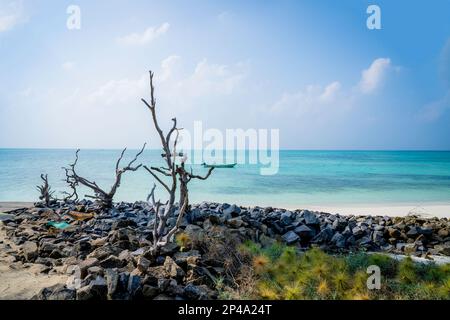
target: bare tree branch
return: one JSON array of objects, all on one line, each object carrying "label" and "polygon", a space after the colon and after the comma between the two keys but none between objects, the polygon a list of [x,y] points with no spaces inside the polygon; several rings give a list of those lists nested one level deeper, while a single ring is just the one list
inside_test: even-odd
[{"label": "bare tree branch", "polygon": [[152,170],[154,168],[149,169],[145,164],[143,167],[165,188],[169,193],[171,189],[170,189],[168,185],[159,178]]},{"label": "bare tree branch", "polygon": [[122,174],[128,171],[136,171],[143,165],[141,164],[133,167],[133,164],[137,159],[143,152],[146,146],[145,142],[143,146],[140,150],[135,156],[128,164],[128,165],[122,168],[119,167],[122,160],[126,151],[126,148],[122,150],[121,154],[116,162],[115,171],[115,181],[111,188],[109,192],[99,187],[95,181],[91,181],[79,175],[76,171],[76,165],[78,161],[79,148],[76,152],[75,159],[74,163],[70,165],[70,169],[67,169],[66,178],[69,181],[71,181],[77,185],[81,184],[93,190],[95,196],[86,195],[86,197],[92,198],[97,200],[103,208],[111,208],[112,206],[113,199],[121,183]]},{"label": "bare tree branch", "polygon": [[48,179],[48,175],[46,174],[41,174],[40,176],[43,181],[43,184],[39,186],[36,186],[37,189],[40,193],[39,199],[44,201],[45,205],[48,206],[53,198],[53,191],[51,191],[51,187],[49,186]]},{"label": "bare tree branch", "polygon": [[[189,207],[188,189],[187,186],[189,181],[194,178],[196,179],[205,180],[210,176],[214,168],[210,168],[206,176],[193,175],[192,170],[189,174],[185,169],[184,163],[186,158],[182,153],[178,154],[177,149],[177,145],[181,128],[177,128],[177,120],[174,116],[172,120],[172,127],[165,136],[158,122],[156,114],[156,100],[154,95],[155,91],[153,83],[153,78],[154,74],[150,70],[150,104],[146,99],[141,99],[151,113],[153,124],[159,136],[163,152],[161,155],[166,163],[166,166],[154,167],[143,166],[152,176],[168,193],[168,199],[163,208],[160,201],[156,202],[154,198],[155,184],[147,198],[148,203],[151,199],[155,212],[155,216],[153,228],[153,248],[156,252],[162,246],[171,241],[173,236],[178,230],[184,215]],[[180,208],[175,225],[167,233],[167,221],[170,215],[175,212],[175,203],[177,187],[177,179],[180,183],[180,198],[178,204]],[[171,183],[164,182],[158,174],[171,178]],[[181,165],[177,165],[177,156],[184,157],[181,160]],[[174,132],[176,135],[171,148],[171,140]]]},{"label": "bare tree branch", "polygon": [[211,167],[208,171],[206,175],[202,177],[202,176],[192,174],[192,170],[190,174],[189,172],[188,175],[191,179],[195,179],[204,180],[208,179],[214,169],[214,167]]}]

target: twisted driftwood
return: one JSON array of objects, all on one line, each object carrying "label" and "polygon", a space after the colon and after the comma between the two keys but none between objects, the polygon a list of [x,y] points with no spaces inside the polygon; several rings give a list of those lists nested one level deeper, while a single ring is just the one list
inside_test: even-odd
[{"label": "twisted driftwood", "polygon": [[51,187],[49,186],[48,179],[48,175],[46,174],[41,174],[40,176],[43,181],[43,184],[39,186],[36,186],[36,187],[40,193],[39,199],[44,202],[46,206],[49,206],[50,203],[53,198],[53,191],[51,191]]},{"label": "twisted driftwood", "polygon": [[127,149],[123,149],[116,163],[115,170],[115,181],[109,191],[107,191],[98,186],[98,185],[95,181],[91,181],[79,175],[76,171],[76,165],[78,161],[78,154],[80,150],[79,148],[75,154],[75,159],[74,163],[70,164],[68,169],[65,167],[66,173],[66,181],[70,181],[69,184],[73,184],[75,187],[81,184],[82,185],[87,187],[94,191],[94,196],[90,195],[86,195],[86,197],[95,199],[101,206],[102,208],[107,209],[111,208],[113,204],[113,199],[117,191],[120,186],[121,180],[123,173],[130,171],[135,171],[139,169],[142,165],[132,166],[137,159],[143,152],[146,145],[145,143],[142,148],[128,164],[127,166],[120,168],[120,163]]},{"label": "twisted driftwood", "polygon": [[[202,177],[186,171],[184,162],[185,158],[181,159],[181,165],[176,165],[177,157],[183,155],[177,152],[177,145],[179,134],[181,128],[177,128],[177,122],[176,117],[172,119],[173,125],[165,136],[159,125],[156,115],[156,101],[154,95],[153,76],[155,75],[150,70],[150,103],[142,98],[142,102],[147,106],[151,113],[153,123],[160,139],[163,151],[162,156],[166,165],[165,167],[153,167],[143,166],[146,171],[150,173],[155,180],[165,189],[168,194],[168,200],[163,205],[160,200],[156,201],[154,194],[156,187],[155,183],[147,199],[152,205],[155,212],[155,218],[153,226],[153,248],[156,250],[171,241],[173,236],[179,228],[182,219],[189,206],[188,188],[187,186],[190,180],[194,178],[205,180],[209,177],[214,168],[210,168],[206,176]],[[175,211],[175,205],[177,186],[177,179],[180,183],[179,212],[175,224],[171,229],[167,231],[167,220],[171,214]],[[171,138],[174,133],[176,134],[171,146]]]}]

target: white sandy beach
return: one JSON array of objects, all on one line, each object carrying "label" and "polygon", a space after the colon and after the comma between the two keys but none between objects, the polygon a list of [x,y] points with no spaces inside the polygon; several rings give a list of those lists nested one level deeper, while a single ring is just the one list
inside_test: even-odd
[{"label": "white sandy beach", "polygon": [[450,218],[450,204],[425,204],[420,206],[403,204],[391,204],[387,205],[381,204],[369,204],[365,205],[342,205],[320,206],[306,206],[305,209],[317,211],[342,214],[346,215],[350,214],[355,215],[370,215],[393,216],[419,215],[428,218],[435,217],[441,218],[444,217]]}]

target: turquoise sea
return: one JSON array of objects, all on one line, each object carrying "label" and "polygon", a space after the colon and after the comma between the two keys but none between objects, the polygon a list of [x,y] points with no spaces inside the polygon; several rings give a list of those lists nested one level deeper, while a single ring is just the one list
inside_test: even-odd
[{"label": "turquoise sea", "polygon": [[[204,200],[251,205],[289,207],[359,204],[378,204],[397,203],[415,205],[422,205],[426,203],[450,203],[450,151],[301,151],[285,150],[280,152],[279,173],[270,177],[259,175],[259,165],[238,165],[232,169],[216,169],[208,181],[191,181],[190,196],[191,202],[200,202]],[[40,183],[40,173],[48,173],[50,183],[57,196],[59,191],[65,190],[64,173],[61,167],[66,166],[74,160],[74,150],[62,149],[0,149],[0,201],[36,201],[38,194],[35,186]],[[81,150],[78,168],[78,172],[102,186],[108,187],[114,179],[114,164],[121,150]],[[122,185],[117,195],[117,200],[135,201],[145,199],[153,183],[151,176],[144,170],[124,174]],[[160,150],[146,150],[139,161],[151,165],[161,165]],[[193,165],[194,171],[203,174],[207,171],[199,165]],[[135,152],[130,150],[124,160],[130,159]],[[165,196],[159,187],[161,200]],[[80,194],[85,194],[88,190],[84,190]]]}]

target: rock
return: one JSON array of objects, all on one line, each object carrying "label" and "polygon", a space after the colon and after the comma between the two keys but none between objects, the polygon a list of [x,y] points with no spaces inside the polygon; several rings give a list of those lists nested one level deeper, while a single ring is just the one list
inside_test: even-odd
[{"label": "rock", "polygon": [[128,290],[130,275],[128,272],[120,272],[118,276],[117,286],[115,291],[114,292],[114,298],[125,299],[129,297]]},{"label": "rock", "polygon": [[291,224],[292,222],[292,215],[293,215],[291,211],[286,211],[281,214],[280,219],[281,223],[286,226]]},{"label": "rock", "polygon": [[127,220],[117,220],[113,222],[111,229],[114,230],[120,229],[123,228],[132,227],[137,227],[137,223],[134,221],[130,219],[125,219]]},{"label": "rock", "polygon": [[79,290],[77,290],[77,299],[80,300],[93,300],[91,299],[100,300],[106,300],[107,296],[107,292],[108,292],[106,280],[102,277],[99,276],[95,278],[97,279],[91,281],[87,286],[83,287]]},{"label": "rock", "polygon": [[372,243],[372,241],[370,237],[368,236],[365,236],[361,237],[358,241],[357,239],[357,244],[361,246],[366,247],[370,246]]},{"label": "rock", "polygon": [[130,274],[128,282],[128,292],[132,298],[137,297],[141,292],[141,277],[138,275],[136,275]]},{"label": "rock", "polygon": [[36,297],[40,300],[74,300],[76,296],[76,294],[75,290],[69,289],[64,286],[65,285],[60,284],[56,284],[56,285],[46,288],[42,289]]},{"label": "rock", "polygon": [[[173,242],[171,243],[169,243],[161,248],[160,249],[160,254],[164,256],[167,255],[172,255],[176,252],[178,252],[180,248],[179,247],[177,243]],[[201,229],[200,233],[202,234],[194,235],[189,235],[190,237],[190,239],[198,239],[200,238],[195,238],[196,236],[199,237],[203,237],[204,235],[203,229],[199,228]],[[146,255],[145,256],[146,258],[150,260],[150,257]],[[192,232],[192,230],[189,231]]]},{"label": "rock", "polygon": [[180,279],[184,277],[185,275],[185,273],[182,268],[178,266],[175,262],[170,256],[166,256],[164,263],[164,268],[168,275],[168,276],[176,279]]},{"label": "rock", "polygon": [[42,264],[37,264],[33,263],[29,268],[28,271],[36,275],[43,273],[48,273],[51,269],[50,267]]},{"label": "rock", "polygon": [[58,246],[50,242],[46,241],[47,242],[42,242],[40,246],[39,247],[39,254],[41,255],[45,254],[49,254],[56,249],[59,249]]},{"label": "rock", "polygon": [[91,252],[87,257],[88,258],[97,258],[98,260],[102,260],[110,256],[111,255],[118,255],[122,250],[121,248],[115,247],[109,244],[100,247]]},{"label": "rock", "polygon": [[78,266],[80,269],[81,274],[81,278],[84,278],[87,274],[87,270],[91,267],[98,265],[99,263],[98,259],[94,258],[88,258],[79,263]]},{"label": "rock", "polygon": [[381,231],[374,231],[372,235],[372,240],[376,243],[384,243],[384,233]]},{"label": "rock", "polygon": [[165,291],[165,293],[171,296],[180,297],[183,295],[183,286],[179,285],[175,279],[171,279],[169,280],[169,284],[167,287]]},{"label": "rock", "polygon": [[98,263],[103,268],[119,268],[123,266],[123,261],[117,257],[113,255],[112,255]]},{"label": "rock", "polygon": [[341,232],[345,229],[347,225],[347,220],[338,218],[333,221],[332,226],[335,230]]},{"label": "rock", "polygon": [[117,290],[118,283],[119,277],[118,271],[115,269],[106,269],[105,272],[105,276],[107,288],[107,295],[109,299],[113,298]]},{"label": "rock", "polygon": [[82,287],[76,291],[76,299],[79,300],[90,300],[94,299],[93,295],[91,294],[91,290],[89,286],[90,285],[87,285]]},{"label": "rock", "polygon": [[148,269],[151,263],[150,261],[143,256],[141,256],[138,258],[137,267],[141,272],[146,272]]},{"label": "rock", "polygon": [[416,244],[412,243],[410,243],[406,244],[403,248],[403,250],[405,253],[409,253],[409,254],[413,253],[417,251],[417,247]]},{"label": "rock", "polygon": [[50,258],[57,259],[64,257],[65,255],[62,250],[58,249],[56,249],[52,251],[49,255]]},{"label": "rock", "polygon": [[310,225],[316,225],[320,224],[320,221],[315,214],[307,210],[303,210],[302,213],[302,215],[305,221],[305,224]]},{"label": "rock", "polygon": [[92,247],[88,240],[85,240],[77,242],[74,248],[78,253],[88,252],[90,251]]},{"label": "rock", "polygon": [[188,300],[203,300],[208,298],[208,292],[203,287],[192,285],[194,284],[189,284],[184,288],[183,293]]},{"label": "rock", "polygon": [[430,237],[432,235],[433,231],[433,229],[425,227],[420,227],[418,231],[420,235],[422,235],[426,237]]},{"label": "rock", "polygon": [[385,227],[381,225],[375,225],[373,229],[375,230],[373,231],[384,231]]},{"label": "rock", "polygon": [[440,229],[438,232],[438,236],[444,238],[448,237],[449,236],[449,232],[448,229]]},{"label": "rock", "polygon": [[300,225],[294,229],[294,232],[299,235],[302,241],[307,240],[308,240],[314,237],[315,233],[315,231],[305,225]]},{"label": "rock", "polygon": [[279,234],[282,234],[284,232],[284,228],[279,225],[276,221],[272,221],[274,222],[271,222],[271,226],[274,231]]},{"label": "rock", "polygon": [[101,267],[97,266],[95,266],[88,268],[88,274],[89,274],[95,277],[99,276],[103,276],[104,272],[104,271]]},{"label": "rock", "polygon": [[435,248],[439,254],[444,254],[442,255],[450,256],[450,244],[446,243],[448,244],[439,245],[435,245],[434,249]]},{"label": "rock", "polygon": [[234,218],[227,220],[227,224],[233,228],[239,228],[243,226],[244,224],[243,220],[239,217],[235,217],[237,218]]},{"label": "rock", "polygon": [[211,224],[215,225],[219,225],[222,221],[221,217],[218,215],[213,214],[209,216],[207,221],[209,220]]},{"label": "rock", "polygon": [[343,236],[340,232],[336,232],[333,236],[330,241],[335,245],[339,248],[345,248],[346,244],[346,240],[345,236]]},{"label": "rock", "polygon": [[293,231],[289,231],[282,236],[283,241],[285,241],[287,245],[293,244],[299,240],[301,238]]},{"label": "rock", "polygon": [[360,237],[364,235],[365,233],[365,232],[362,227],[357,226],[352,229],[352,234],[356,237]]},{"label": "rock", "polygon": [[313,243],[325,243],[331,240],[334,234],[334,232],[330,226],[327,226],[316,235],[311,241]]},{"label": "rock", "polygon": [[388,228],[388,232],[390,237],[393,238],[397,239],[400,238],[401,234],[401,233],[398,229],[394,228]]},{"label": "rock", "polygon": [[237,206],[234,204],[226,208],[222,211],[224,215],[231,215],[233,217],[237,217],[241,211],[241,209]]},{"label": "rock", "polygon": [[258,208],[252,208],[250,212],[250,217],[253,219],[257,219],[257,220],[261,218],[261,210]]},{"label": "rock", "polygon": [[195,250],[190,250],[192,251],[182,252],[178,252],[174,254],[173,259],[175,260],[176,264],[182,267],[183,268],[187,268],[188,266],[193,267],[197,265],[201,257],[199,251]]},{"label": "rock", "polygon": [[38,256],[38,248],[35,242],[27,241],[22,245],[22,251],[26,261],[29,262],[33,262]]},{"label": "rock", "polygon": [[10,214],[6,214],[2,213],[0,215],[0,221],[4,223],[2,224],[6,224],[5,225],[9,223],[14,221],[14,215]]},{"label": "rock", "polygon": [[160,294],[153,299],[154,300],[172,300],[174,299],[169,296],[165,294]]},{"label": "rock", "polygon": [[420,229],[421,228],[414,226],[410,228],[406,234],[406,235],[408,238],[412,238],[415,239],[420,233]]},{"label": "rock", "polygon": [[200,227],[196,225],[190,224],[188,225],[187,225],[184,231],[189,237],[191,239],[198,239],[201,241],[203,238],[204,240],[205,232],[201,227]]},{"label": "rock", "polygon": [[72,275],[70,276],[69,276],[66,282],[66,287],[70,289],[78,290],[79,289],[82,287],[82,281],[80,277],[76,275]]},{"label": "rock", "polygon": [[159,290],[158,287],[153,286],[149,285],[144,285],[142,289],[142,293],[145,298],[149,298],[151,299],[155,297],[159,294]]},{"label": "rock", "polygon": [[132,257],[131,252],[128,250],[123,250],[118,256],[118,258],[124,262],[125,264],[126,262],[127,261],[132,259]]}]

